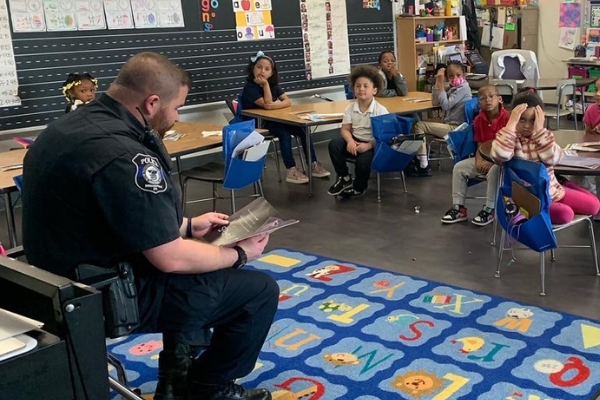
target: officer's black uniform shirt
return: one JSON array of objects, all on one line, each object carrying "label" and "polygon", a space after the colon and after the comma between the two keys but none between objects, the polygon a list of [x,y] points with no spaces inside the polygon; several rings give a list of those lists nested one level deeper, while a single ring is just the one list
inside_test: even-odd
[{"label": "officer's black uniform shirt", "polygon": [[60,275],[69,275],[73,268],[82,263],[109,266],[118,261],[133,260],[138,271],[157,272],[140,253],[145,250],[170,242],[180,237],[179,227],[182,223],[182,211],[178,192],[174,187],[169,175],[170,165],[162,161],[158,151],[152,151],[142,143],[147,138],[144,126],[122,105],[105,94],[88,105],[65,115],[49,125],[40,135],[27,153],[24,162],[23,189],[23,240],[28,262]]}]

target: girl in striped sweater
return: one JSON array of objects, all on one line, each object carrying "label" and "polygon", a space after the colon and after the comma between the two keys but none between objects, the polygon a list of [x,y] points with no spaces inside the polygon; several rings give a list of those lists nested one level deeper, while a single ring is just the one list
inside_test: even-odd
[{"label": "girl in striped sweater", "polygon": [[555,224],[564,224],[570,222],[576,214],[596,215],[600,209],[600,202],[596,196],[566,179],[561,185],[554,174],[554,167],[560,160],[563,154],[562,149],[555,142],[553,133],[545,128],[543,106],[543,102],[533,89],[526,89],[517,94],[513,100],[513,108],[507,125],[497,133],[496,137],[493,141],[491,155],[497,163],[503,163],[514,157],[540,162],[546,165],[550,180],[549,185],[550,196],[552,201],[549,210],[551,222]]}]

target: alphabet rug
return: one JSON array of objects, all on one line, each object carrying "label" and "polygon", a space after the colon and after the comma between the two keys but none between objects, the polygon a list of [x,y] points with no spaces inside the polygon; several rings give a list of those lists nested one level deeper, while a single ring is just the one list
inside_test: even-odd
[{"label": "alphabet rug", "polygon": [[[428,400],[593,400],[600,392],[600,322],[590,320],[444,284],[287,249],[275,249],[247,266],[271,275],[280,286],[279,308],[254,370],[237,382],[249,388],[264,387],[270,389],[276,400],[329,400],[340,399],[363,400],[409,399]],[[148,400],[155,388],[158,354],[162,347],[161,335],[133,335],[109,346],[109,350],[125,363],[131,385],[140,388]]]}]

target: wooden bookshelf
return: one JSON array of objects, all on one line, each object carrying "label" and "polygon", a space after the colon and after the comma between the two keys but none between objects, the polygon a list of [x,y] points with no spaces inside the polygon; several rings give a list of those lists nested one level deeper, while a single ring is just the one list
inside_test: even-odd
[{"label": "wooden bookshelf", "polygon": [[433,16],[429,17],[398,17],[396,20],[396,34],[398,69],[403,75],[407,83],[409,91],[417,91],[418,59],[417,52],[425,54],[432,50],[433,46],[446,45],[464,45],[465,38],[461,37],[450,40],[441,40],[429,42],[417,42],[415,38],[415,34],[417,26],[421,25],[425,27],[433,26],[439,23],[443,23],[447,27],[451,27],[460,35],[460,16]]}]

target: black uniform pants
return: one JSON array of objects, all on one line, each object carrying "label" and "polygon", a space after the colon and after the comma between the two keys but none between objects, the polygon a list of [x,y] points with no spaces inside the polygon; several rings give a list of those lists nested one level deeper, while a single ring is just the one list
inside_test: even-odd
[{"label": "black uniform pants", "polygon": [[206,329],[213,328],[213,334],[209,346],[194,362],[190,371],[191,376],[194,380],[207,383],[223,383],[246,375],[252,371],[277,309],[279,289],[277,283],[267,274],[255,271],[228,268],[207,273],[190,275],[155,273],[135,277],[138,284],[141,324],[137,332],[160,332],[169,338],[178,337],[181,343],[193,345],[198,345],[198,339],[202,338]]},{"label": "black uniform pants", "polygon": [[349,175],[349,172],[346,160],[347,158],[351,158],[355,159],[355,177],[353,186],[354,190],[361,192],[367,188],[371,172],[371,165],[375,151],[372,149],[363,153],[359,153],[356,157],[347,152],[347,142],[340,136],[331,140],[328,147],[331,160],[335,170],[338,176],[345,177]]}]

